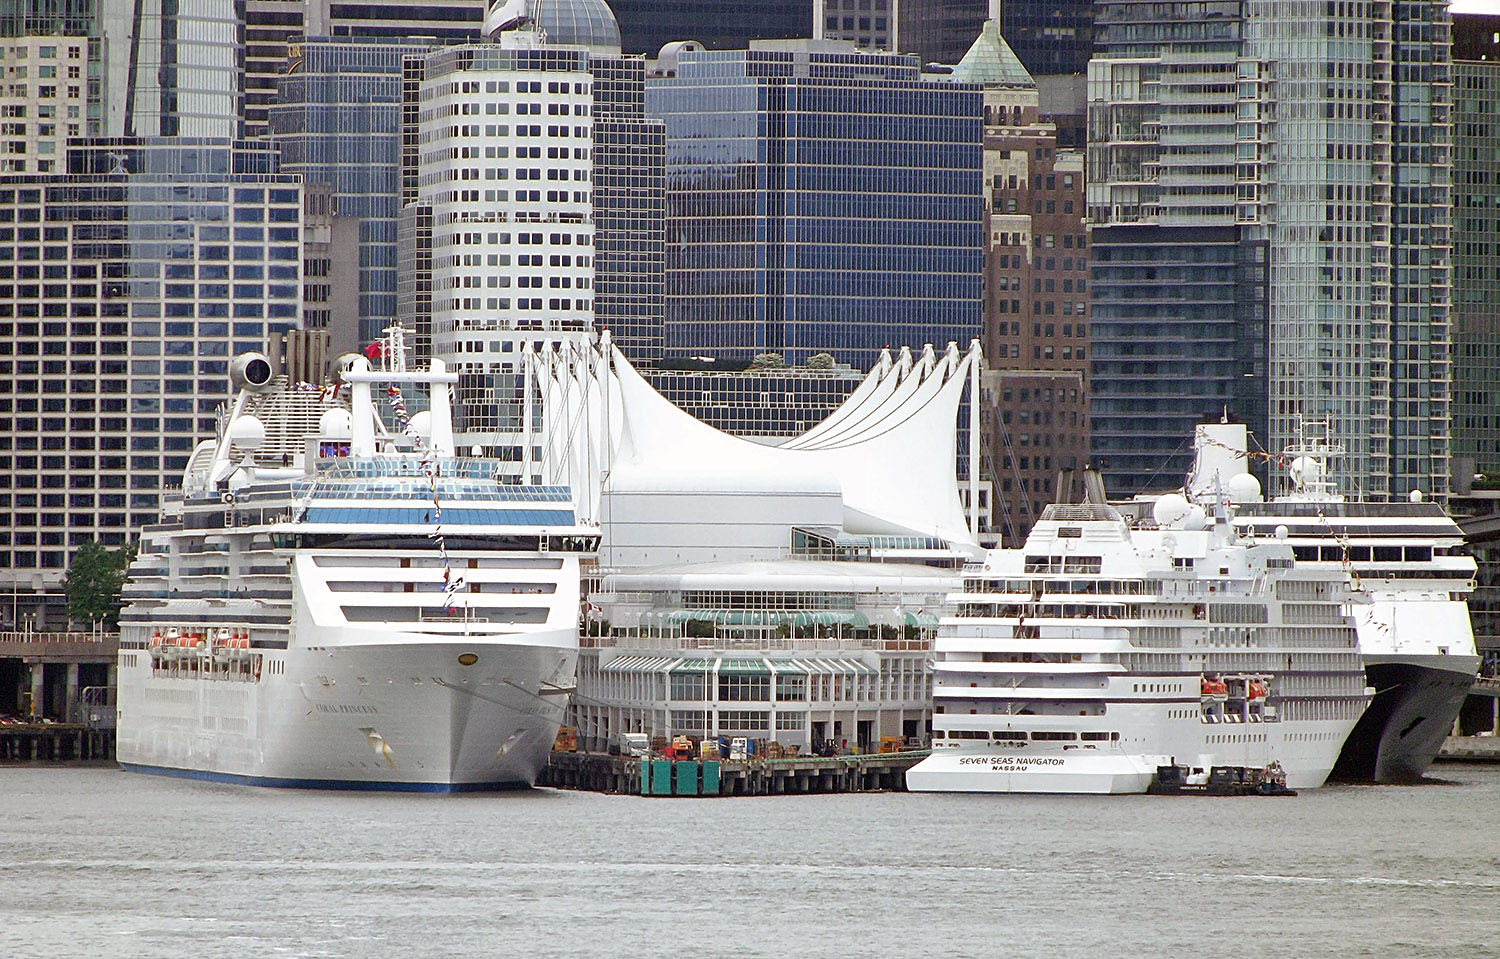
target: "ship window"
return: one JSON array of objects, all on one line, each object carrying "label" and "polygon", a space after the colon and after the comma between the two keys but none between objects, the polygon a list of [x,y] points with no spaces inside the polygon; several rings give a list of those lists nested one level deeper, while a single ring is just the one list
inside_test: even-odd
[{"label": "ship window", "polygon": [[1432,555],[1432,551],[1431,547],[1421,546],[1409,546],[1404,548],[1404,559],[1408,562],[1427,562],[1431,561]]},{"label": "ship window", "polygon": [[1398,546],[1377,546],[1373,548],[1373,559],[1377,562],[1399,562],[1402,558],[1402,549]]},{"label": "ship window", "polygon": [[1059,527],[1057,531],[1058,538],[1081,538],[1082,532],[1080,527]]},{"label": "ship window", "polygon": [[1038,731],[1031,734],[1033,740],[1038,741],[1073,741],[1078,739],[1078,734],[1073,732],[1064,732]]},{"label": "ship window", "polygon": [[996,731],[992,733],[992,738],[998,741],[1021,742],[1027,741],[1028,737],[1026,733],[1022,731]]},{"label": "ship window", "polygon": [[1111,735],[1106,732],[1082,732],[1079,737],[1084,741],[1108,741]]}]

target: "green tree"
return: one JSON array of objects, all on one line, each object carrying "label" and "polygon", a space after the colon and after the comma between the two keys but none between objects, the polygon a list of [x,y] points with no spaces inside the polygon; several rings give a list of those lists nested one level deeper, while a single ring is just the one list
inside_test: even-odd
[{"label": "green tree", "polygon": [[830,370],[834,368],[836,361],[835,357],[831,354],[827,352],[818,352],[808,357],[805,365],[808,369],[823,370]]},{"label": "green tree", "polygon": [[782,354],[775,352],[762,352],[755,354],[749,368],[753,370],[770,369],[777,369],[785,367],[785,360]]},{"label": "green tree", "polygon": [[63,583],[70,619],[91,623],[100,620],[112,629],[117,625],[121,604],[121,594],[127,569],[135,554],[135,545],[114,549],[108,549],[95,540],[90,540],[75,550]]}]

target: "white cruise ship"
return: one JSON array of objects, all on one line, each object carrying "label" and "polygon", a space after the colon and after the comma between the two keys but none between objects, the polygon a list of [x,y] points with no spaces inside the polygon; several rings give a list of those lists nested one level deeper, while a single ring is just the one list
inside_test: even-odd
[{"label": "white cruise ship", "polygon": [[[547,759],[573,683],[578,641],[581,554],[597,548],[596,528],[578,523],[567,487],[505,484],[501,460],[455,457],[448,388],[455,379],[435,360],[430,371],[373,370],[362,356],[349,363],[339,390],[289,387],[254,353],[233,364],[238,395],[217,439],[200,444],[188,462],[180,501],[146,532],[126,586],[119,659],[118,760],[128,770],[273,786],[443,791],[530,786]],[[430,409],[407,418],[400,387],[430,386]],[[377,383],[403,429],[386,430],[370,389]]]},{"label": "white cruise ship", "polygon": [[[1329,441],[1326,421],[1305,420],[1299,443],[1283,452],[1280,459],[1291,475],[1292,492],[1263,503],[1257,495],[1235,504],[1235,528],[1264,534],[1283,527],[1298,563],[1343,571],[1354,587],[1368,594],[1372,602],[1358,608],[1357,631],[1368,684],[1376,690],[1374,700],[1344,745],[1333,777],[1349,781],[1408,782],[1422,778],[1451,729],[1480,666],[1466,598],[1476,585],[1475,559],[1462,553],[1462,530],[1439,504],[1415,496],[1405,502],[1348,501],[1328,478],[1330,459],[1344,451]],[[1198,427],[1196,480],[1201,490],[1212,481],[1205,463],[1225,461],[1225,453],[1245,450],[1245,427],[1215,423]]]},{"label": "white cruise ship", "polygon": [[1153,524],[1130,525],[1112,505],[1049,505],[1021,549],[992,550],[983,565],[969,568],[935,639],[933,753],[907,773],[910,790],[1037,793],[1138,793],[1147,790],[1159,766],[1177,765],[1206,776],[1213,766],[1269,767],[1279,762],[1291,789],[1322,785],[1344,741],[1368,703],[1351,609],[1358,601],[1341,571],[1297,565],[1290,547],[1271,534],[1253,539],[1236,535],[1225,505],[1207,516],[1176,493],[1160,500]]}]

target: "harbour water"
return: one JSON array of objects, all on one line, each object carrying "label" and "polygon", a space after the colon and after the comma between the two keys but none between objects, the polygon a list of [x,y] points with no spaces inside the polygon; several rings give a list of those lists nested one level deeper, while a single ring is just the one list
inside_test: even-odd
[{"label": "harbour water", "polygon": [[1500,766],[1443,765],[1434,770],[1447,783],[1405,787],[1329,787],[1290,799],[1114,798],[872,794],[707,800],[650,799],[548,790],[496,795],[440,796],[314,792],[235,787],[126,774],[104,766],[0,769],[0,955],[23,957],[373,957],[481,956],[762,957],[1153,957],[1198,955],[1500,957]]}]

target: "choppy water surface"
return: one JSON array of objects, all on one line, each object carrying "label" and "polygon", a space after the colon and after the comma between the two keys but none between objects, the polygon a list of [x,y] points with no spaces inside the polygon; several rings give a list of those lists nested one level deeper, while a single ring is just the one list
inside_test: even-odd
[{"label": "choppy water surface", "polygon": [[1435,771],[1451,784],[1410,787],[1332,787],[1288,799],[1005,797],[886,794],[710,800],[647,799],[554,791],[456,797],[329,793],[226,786],[141,776],[98,767],[0,769],[0,955],[20,957],[419,957],[423,956],[1070,957],[1269,956],[1500,957],[1500,767],[1446,765]]}]

